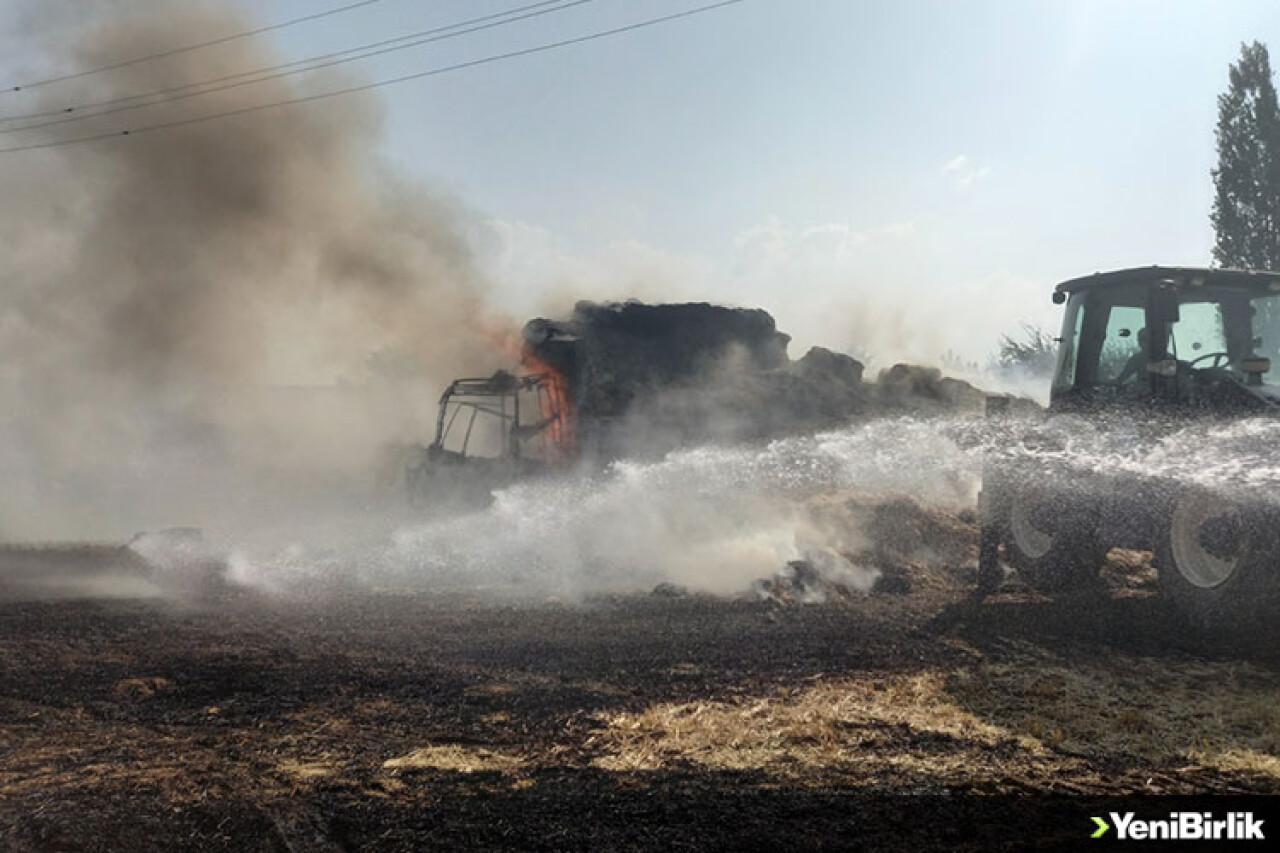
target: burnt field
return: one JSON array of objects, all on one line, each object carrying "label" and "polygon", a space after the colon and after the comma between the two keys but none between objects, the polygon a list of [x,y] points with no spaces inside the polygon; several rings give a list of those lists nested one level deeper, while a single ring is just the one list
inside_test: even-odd
[{"label": "burnt field", "polygon": [[[282,600],[231,589],[196,604],[153,598],[69,598],[13,594],[0,604],[0,846],[7,850],[693,849],[777,846],[879,849],[1018,849],[1026,842],[1000,828],[1034,794],[1059,794],[1081,803],[1106,795],[1280,793],[1280,678],[1269,638],[1215,642],[1180,630],[1153,587],[1154,573],[1142,554],[1114,552],[1098,589],[1053,603],[1012,582],[980,605],[965,604],[972,569],[960,562],[904,560],[881,567],[894,582],[818,604],[710,598],[669,589],[562,603],[495,604],[460,592],[364,591]],[[1042,820],[1040,841],[1076,846],[1083,807],[1066,805]],[[101,556],[86,548],[75,557],[83,570]]]}]

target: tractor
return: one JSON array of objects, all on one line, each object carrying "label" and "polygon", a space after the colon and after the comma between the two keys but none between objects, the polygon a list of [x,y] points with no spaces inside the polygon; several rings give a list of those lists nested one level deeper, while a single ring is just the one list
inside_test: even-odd
[{"label": "tractor", "polygon": [[[1006,439],[986,458],[980,504],[982,535],[980,577],[989,589],[1004,575],[1000,557],[1032,586],[1050,594],[1095,583],[1111,548],[1152,551],[1160,589],[1190,621],[1204,628],[1239,627],[1275,613],[1280,574],[1280,498],[1272,475],[1280,461],[1280,447],[1267,447],[1267,430],[1254,430],[1263,446],[1252,458],[1257,471],[1240,471],[1229,486],[1195,476],[1171,476],[1169,466],[1123,464],[1132,458],[1176,461],[1178,470],[1196,472],[1200,448],[1190,436],[1210,436],[1235,424],[1261,423],[1280,414],[1280,272],[1150,266],[1095,274],[1059,283],[1052,300],[1065,307],[1048,409],[1042,422],[1014,424],[999,397],[988,399],[988,417],[1004,421]],[[1109,452],[1080,460],[1071,445],[1081,430],[1110,439]]]}]

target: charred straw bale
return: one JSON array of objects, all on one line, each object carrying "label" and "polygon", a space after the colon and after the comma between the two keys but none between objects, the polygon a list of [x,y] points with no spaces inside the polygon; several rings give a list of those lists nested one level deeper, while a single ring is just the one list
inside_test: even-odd
[{"label": "charred straw bale", "polygon": [[730,308],[702,303],[652,305],[631,301],[623,303],[578,302],[569,320],[534,319],[524,326],[524,339],[536,357],[567,376],[584,417],[617,417],[626,413],[635,398],[676,385],[690,385],[725,369],[728,361],[751,373],[786,367],[788,336],[777,331],[773,318],[764,310]]},{"label": "charred straw bale", "polygon": [[966,381],[944,376],[937,368],[895,363],[891,368],[881,371],[877,383],[877,400],[884,410],[937,411],[976,413],[982,411],[987,394]]},{"label": "charred straw bale", "polygon": [[935,369],[896,364],[871,385],[863,382],[864,365],[849,356],[816,346],[795,362],[787,356],[789,336],[779,331],[772,316],[760,309],[731,308],[703,303],[650,305],[630,300],[623,303],[578,302],[568,320],[534,319],[523,328],[527,368],[554,370],[564,376],[579,417],[580,434],[607,456],[611,445],[641,452],[708,440],[753,440],[836,427],[858,417],[897,413],[946,413],[981,409],[985,394],[967,383],[944,377]]}]

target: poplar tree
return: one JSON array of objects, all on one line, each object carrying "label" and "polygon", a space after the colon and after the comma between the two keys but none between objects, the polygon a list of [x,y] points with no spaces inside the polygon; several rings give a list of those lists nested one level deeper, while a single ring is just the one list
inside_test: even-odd
[{"label": "poplar tree", "polygon": [[1241,60],[1230,66],[1228,91],[1218,98],[1217,148],[1219,164],[1212,172],[1216,193],[1211,219],[1216,233],[1213,260],[1220,267],[1280,270],[1280,116],[1267,47],[1256,40],[1252,45],[1242,45]]}]

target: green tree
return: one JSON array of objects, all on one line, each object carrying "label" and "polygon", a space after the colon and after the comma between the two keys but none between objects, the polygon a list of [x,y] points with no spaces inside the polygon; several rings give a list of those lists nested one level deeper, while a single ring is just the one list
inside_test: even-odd
[{"label": "green tree", "polygon": [[1216,193],[1211,219],[1216,232],[1213,260],[1217,266],[1280,270],[1280,116],[1267,47],[1256,41],[1251,45],[1242,45],[1241,60],[1230,66],[1228,90],[1218,100],[1219,114],[1217,128],[1218,165],[1212,172]]}]

